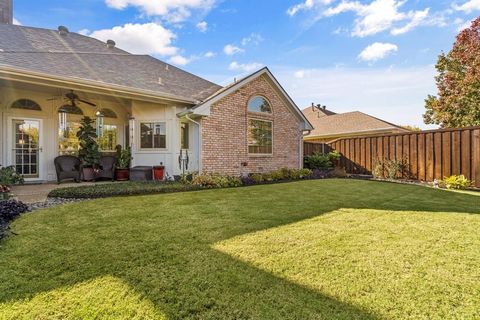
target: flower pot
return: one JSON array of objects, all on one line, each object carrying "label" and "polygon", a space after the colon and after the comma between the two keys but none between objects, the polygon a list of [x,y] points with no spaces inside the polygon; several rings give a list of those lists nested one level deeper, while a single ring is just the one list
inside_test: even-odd
[{"label": "flower pot", "polygon": [[129,170],[128,168],[124,169],[118,169],[118,167],[115,171],[115,179],[118,181],[125,181],[129,180]]},{"label": "flower pot", "polygon": [[154,166],[153,168],[153,172],[154,180],[159,181],[165,180],[164,179],[164,171],[165,167],[162,165],[158,166]]},{"label": "flower pot", "polygon": [[91,181],[95,180],[95,170],[93,168],[89,168],[89,167],[87,168],[82,168],[83,180],[86,181]]}]

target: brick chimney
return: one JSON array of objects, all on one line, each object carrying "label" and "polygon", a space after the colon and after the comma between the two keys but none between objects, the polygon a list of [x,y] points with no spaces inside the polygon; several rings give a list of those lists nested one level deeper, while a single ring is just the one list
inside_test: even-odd
[{"label": "brick chimney", "polygon": [[13,5],[12,0],[0,0],[0,24],[13,24]]}]

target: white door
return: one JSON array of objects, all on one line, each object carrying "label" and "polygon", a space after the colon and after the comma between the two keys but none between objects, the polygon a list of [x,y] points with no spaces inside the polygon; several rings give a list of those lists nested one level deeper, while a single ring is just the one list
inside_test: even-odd
[{"label": "white door", "polygon": [[42,151],[43,153],[42,144],[42,121],[37,119],[10,118],[9,134],[10,164],[14,166],[19,174],[23,175],[26,181],[33,181],[43,179],[44,172],[42,165]]}]

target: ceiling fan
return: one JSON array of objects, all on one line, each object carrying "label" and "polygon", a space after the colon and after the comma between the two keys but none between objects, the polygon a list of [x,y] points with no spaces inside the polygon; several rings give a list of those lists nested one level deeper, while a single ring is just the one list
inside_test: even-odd
[{"label": "ceiling fan", "polygon": [[[65,100],[69,102],[71,106],[77,106],[77,102],[84,103],[93,107],[96,107],[96,104],[93,103],[79,98],[79,96],[72,90],[69,91],[71,92],[66,93],[63,97]],[[49,101],[53,100],[57,100],[57,97],[53,97],[55,98],[47,99]]]}]

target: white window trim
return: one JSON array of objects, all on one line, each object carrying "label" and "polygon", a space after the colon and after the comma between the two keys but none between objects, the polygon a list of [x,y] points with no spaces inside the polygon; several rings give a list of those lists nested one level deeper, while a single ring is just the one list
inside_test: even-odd
[{"label": "white window trim", "polygon": [[[273,120],[251,117],[247,117],[247,133],[246,137],[247,141],[247,152],[248,156],[257,157],[272,157],[274,154],[274,124]],[[271,124],[272,130],[271,129],[272,135],[272,149],[271,153],[250,153],[249,149],[250,145],[248,142],[248,133],[249,121],[251,120],[255,120],[272,123]]]},{"label": "white window trim", "polygon": [[[163,151],[167,151],[169,142],[168,141],[168,126],[167,121],[163,120],[138,120],[137,123],[137,135],[138,151],[148,153],[148,152]],[[165,124],[165,148],[142,148],[141,145],[141,127],[142,123]]]}]

